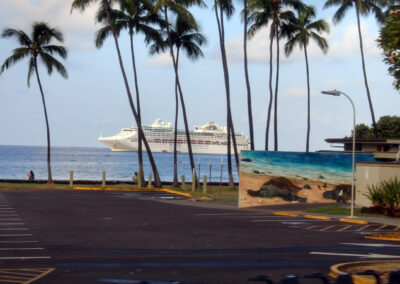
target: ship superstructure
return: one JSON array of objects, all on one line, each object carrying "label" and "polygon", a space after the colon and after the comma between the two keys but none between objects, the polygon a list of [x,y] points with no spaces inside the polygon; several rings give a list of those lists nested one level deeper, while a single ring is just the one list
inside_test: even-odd
[{"label": "ship superstructure", "polygon": [[[205,125],[201,126],[197,126],[190,133],[191,144],[193,153],[222,154],[227,154],[227,131],[226,127],[222,127],[213,122],[209,122]],[[145,136],[152,152],[174,152],[174,128],[171,127],[171,123],[166,123],[157,118],[152,125],[146,126],[142,126]],[[114,151],[137,151],[138,147],[138,130],[136,126],[129,128],[123,128],[120,133],[109,137],[100,137],[99,140]],[[177,130],[177,151],[183,153],[187,153],[188,149],[185,131]],[[241,134],[235,134],[238,151],[251,149],[248,137]],[[233,154],[233,147],[231,143],[231,150]],[[145,147],[142,148],[145,152]]]}]

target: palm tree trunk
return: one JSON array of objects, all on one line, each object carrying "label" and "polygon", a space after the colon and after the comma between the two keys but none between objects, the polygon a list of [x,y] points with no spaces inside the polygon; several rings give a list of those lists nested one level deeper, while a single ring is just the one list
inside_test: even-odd
[{"label": "palm tree trunk", "polygon": [[275,28],[276,37],[277,49],[277,56],[276,63],[277,67],[276,74],[275,96],[274,109],[274,151],[278,151],[278,107],[277,109],[278,103],[278,95],[279,75],[279,50],[280,52],[279,45],[279,41],[278,26],[276,23]]},{"label": "palm tree trunk", "polygon": [[37,65],[37,61],[36,57],[34,58],[35,70],[36,74],[41,94],[44,111],[46,124],[47,136],[47,160],[48,178],[47,183],[49,184],[53,183],[51,169],[51,156],[50,137],[50,132],[48,118],[47,111],[44,94],[39,75]]},{"label": "palm tree trunk", "polygon": [[307,83],[307,125],[307,130],[306,147],[306,151],[308,154],[309,150],[310,130],[310,91],[309,72],[309,65],[308,60],[307,47],[305,43],[304,45],[304,49],[306,65]]},{"label": "palm tree trunk", "polygon": [[166,24],[168,39],[170,50],[170,54],[172,58],[175,74],[176,78],[176,82],[180,96],[183,116],[184,120],[186,137],[187,142],[190,161],[192,174],[193,174],[197,184],[197,178],[195,168],[191,143],[189,128],[187,119],[186,110],[183,97],[183,93],[181,87],[179,78],[178,71],[172,44],[168,22],[168,16],[167,7],[168,6],[164,7],[164,12]]},{"label": "palm tree trunk", "polygon": [[[173,186],[176,187],[179,185],[178,179],[177,168],[177,137],[178,117],[179,105],[178,88],[177,81],[175,81],[175,114],[174,133],[174,161],[173,180]],[[178,70],[179,64],[179,48],[178,46],[177,51],[176,62],[177,68]]]},{"label": "palm tree trunk", "polygon": [[268,151],[269,147],[269,138],[270,126],[271,114],[273,99],[273,90],[272,86],[273,72],[273,37],[271,37],[270,40],[270,46],[269,50],[270,54],[270,59],[269,66],[270,64],[269,73],[269,84],[270,98],[269,102],[267,119],[266,134],[265,147],[265,151]]},{"label": "palm tree trunk", "polygon": [[248,23],[247,14],[248,13],[247,8],[247,0],[243,0],[244,4],[244,45],[243,43],[244,49],[244,68],[245,76],[247,91],[248,116],[249,121],[250,143],[251,150],[254,150],[254,138],[253,119],[252,112],[251,95],[251,91],[249,78],[248,69],[247,45],[247,27]]},{"label": "palm tree trunk", "polygon": [[230,97],[229,80],[227,67],[225,63],[226,59],[224,56],[224,33],[222,27],[222,21],[223,17],[222,8],[221,9],[221,20],[218,14],[218,8],[219,6],[215,0],[215,12],[218,26],[220,42],[221,55],[224,75],[226,93],[227,105],[227,164],[229,180],[229,186],[234,186],[233,173],[232,175],[231,146],[231,128],[230,105]]},{"label": "palm tree trunk", "polygon": [[376,124],[374,112],[372,102],[368,85],[366,70],[365,63],[363,48],[363,44],[361,32],[360,18],[359,14],[359,10],[357,2],[355,4],[356,7],[357,21],[359,38],[360,48],[362,60],[362,64],[364,80],[365,86],[366,88],[369,105],[372,119],[372,123],[375,137],[378,137],[377,127]]},{"label": "palm tree trunk", "polygon": [[[141,119],[140,100],[138,84],[137,73],[135,59],[134,47],[133,36],[133,31],[129,31],[130,36],[131,50],[132,63],[134,74],[135,87],[136,91],[137,110],[138,118],[141,124]],[[141,179],[141,184],[144,184],[144,172],[143,168],[142,147],[142,136],[139,131],[138,134],[138,161],[139,171],[140,175],[139,176]]]},{"label": "palm tree trunk", "polygon": [[124,67],[120,50],[118,40],[113,22],[110,16],[108,2],[104,0],[103,1],[104,8],[107,16],[108,22],[111,27],[114,40],[117,52],[120,67],[124,82],[127,93],[130,106],[138,127],[139,135],[142,135],[142,140],[145,146],[150,163],[153,171],[154,177],[154,187],[161,187],[161,183],[158,171],[152,155],[152,153],[146,138],[145,137],[143,131],[142,126],[135,108],[129,86],[126,74]]}]

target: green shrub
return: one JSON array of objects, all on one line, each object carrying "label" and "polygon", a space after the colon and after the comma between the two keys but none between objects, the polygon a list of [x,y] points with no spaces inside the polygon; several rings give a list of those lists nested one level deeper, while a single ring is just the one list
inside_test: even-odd
[{"label": "green shrub", "polygon": [[374,205],[374,206],[378,205],[379,206],[384,204],[384,193],[383,191],[379,185],[370,185],[372,186],[368,186],[368,193],[364,194]]},{"label": "green shrub", "polygon": [[392,209],[400,209],[400,182],[396,176],[393,180],[392,178],[387,181],[383,181],[375,185],[368,186],[368,193],[364,195],[370,200],[371,200],[374,205],[383,206]]}]

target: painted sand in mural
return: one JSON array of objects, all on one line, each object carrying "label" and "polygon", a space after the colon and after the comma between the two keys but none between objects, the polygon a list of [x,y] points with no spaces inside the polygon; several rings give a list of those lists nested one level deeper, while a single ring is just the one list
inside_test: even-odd
[{"label": "painted sand in mural", "polygon": [[[245,207],[303,202],[312,203],[328,203],[345,202],[350,199],[351,191],[352,165],[352,154],[346,153],[316,153],[282,152],[248,151],[241,151],[241,157],[239,202],[239,207]],[[358,161],[376,161],[373,154],[357,154],[355,160]]]}]

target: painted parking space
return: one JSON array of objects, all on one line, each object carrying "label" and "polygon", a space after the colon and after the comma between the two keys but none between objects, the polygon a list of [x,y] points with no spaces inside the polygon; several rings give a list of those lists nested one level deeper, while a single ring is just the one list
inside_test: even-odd
[{"label": "painted parking space", "polygon": [[55,268],[22,268],[18,269],[0,269],[0,283],[9,283],[26,284],[31,283],[45,276],[55,270],[53,269]]},{"label": "painted parking space", "polygon": [[291,228],[309,230],[317,231],[322,232],[359,232],[357,233],[366,232],[400,232],[400,226],[381,224],[350,224],[337,223],[333,224],[322,224],[302,225],[298,225],[290,226]]}]

